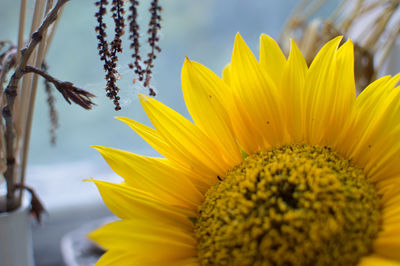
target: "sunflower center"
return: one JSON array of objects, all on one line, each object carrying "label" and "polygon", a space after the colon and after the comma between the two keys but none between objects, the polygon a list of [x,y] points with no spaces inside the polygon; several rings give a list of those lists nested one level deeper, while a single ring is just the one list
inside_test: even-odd
[{"label": "sunflower center", "polygon": [[327,147],[303,145],[289,145],[251,155],[229,172],[223,180],[208,190],[202,204],[199,208],[199,214],[195,223],[195,233],[198,240],[198,253],[200,265],[355,265],[360,258],[371,251],[371,245],[379,229],[379,198],[373,186],[366,178],[362,170]]}]

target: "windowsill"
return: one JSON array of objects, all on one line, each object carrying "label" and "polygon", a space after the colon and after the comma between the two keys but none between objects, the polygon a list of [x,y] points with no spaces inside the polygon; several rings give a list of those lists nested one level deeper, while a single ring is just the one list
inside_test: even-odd
[{"label": "windowsill", "polygon": [[55,266],[64,265],[61,253],[60,244],[61,238],[66,234],[78,228],[84,224],[100,218],[112,215],[103,202],[95,185],[91,182],[86,182],[82,179],[94,178],[114,182],[119,182],[123,181],[105,165],[99,167],[99,163],[87,161],[81,161],[79,162],[71,162],[60,164],[30,166],[28,170],[27,184],[34,188],[47,210],[47,214],[44,215],[42,225],[38,225],[33,221],[33,232],[34,254],[36,266]]}]

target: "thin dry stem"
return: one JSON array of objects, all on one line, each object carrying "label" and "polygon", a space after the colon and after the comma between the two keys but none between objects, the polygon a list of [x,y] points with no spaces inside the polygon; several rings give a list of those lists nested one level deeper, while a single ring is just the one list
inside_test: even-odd
[{"label": "thin dry stem", "polygon": [[[2,59],[0,63],[0,99],[2,99],[3,95],[3,85],[5,81],[7,74],[16,64],[16,58],[17,50],[15,46],[11,45],[7,51],[2,54],[1,59]],[[3,102],[4,101],[0,100],[0,107],[3,107]]]},{"label": "thin dry stem", "polygon": [[[23,184],[25,183],[25,178],[28,155],[33,117],[38,83],[38,76],[34,74],[30,91],[31,93],[29,99],[29,106],[23,138],[22,154],[21,171],[20,183]],[[42,64],[44,58],[47,45],[46,36],[47,38],[47,30],[44,30],[42,36],[42,41],[40,42],[35,60],[35,66],[39,68]],[[44,16],[45,17],[51,9],[53,5],[53,0],[47,0],[46,8]],[[23,194],[20,190],[19,199],[19,204],[21,204]]]},{"label": "thin dry stem", "polygon": [[[44,57],[46,57],[47,54],[52,42],[57,28],[59,23],[60,19],[57,19],[52,25],[50,28],[50,33],[47,34],[47,45],[46,45]],[[61,17],[64,9],[64,6],[62,6],[59,11],[58,13],[58,17]]]},{"label": "thin dry stem", "polygon": [[7,145],[6,151],[7,155],[7,169],[5,173],[5,177],[7,184],[7,209],[12,210],[18,206],[14,200],[14,178],[16,158],[15,155],[15,141],[14,122],[13,113],[18,83],[25,73],[24,70],[30,56],[40,41],[42,40],[43,32],[47,30],[50,25],[56,20],[59,9],[70,0],[58,0],[54,8],[51,10],[37,30],[37,31],[33,33],[30,41],[26,48],[21,50],[21,59],[5,90],[5,94],[7,98],[7,104],[3,109],[3,116],[6,122],[6,128],[5,137]]},{"label": "thin dry stem", "polygon": [[54,85],[58,91],[62,94],[65,100],[71,105],[71,101],[79,105],[85,109],[91,109],[94,104],[90,99],[96,96],[84,90],[73,85],[73,83],[69,82],[60,81],[42,70],[36,67],[32,66],[25,66],[24,71],[26,73],[35,73],[41,76]]},{"label": "thin dry stem", "polygon": [[[23,137],[25,130],[27,116],[29,105],[29,101],[31,92],[30,91],[32,84],[33,79],[33,75],[30,74],[23,77],[22,84],[19,91],[20,97],[16,97],[15,110],[15,126],[17,142],[18,146],[22,144],[21,141]],[[31,37],[34,32],[39,26],[42,20],[43,16],[44,4],[44,0],[36,0],[32,21],[30,33]],[[35,61],[37,51],[34,49],[28,59],[27,64],[32,65]],[[20,154],[16,157],[19,158]],[[19,146],[18,149],[19,152]]]},{"label": "thin dry stem", "polygon": [[318,44],[319,46],[318,40],[318,36],[317,31],[318,33],[318,28],[321,27],[322,21],[320,20],[314,20],[306,29],[304,33],[304,37],[300,43],[303,54],[306,59],[308,64],[310,63],[310,59],[314,57],[315,53],[318,49]]},{"label": "thin dry stem", "polygon": [[[7,51],[0,56],[1,60],[0,79],[0,108],[3,108],[4,104],[3,93],[3,85],[5,81],[7,75],[15,66],[17,61],[16,60],[17,49],[14,45],[10,45]],[[5,142],[4,135],[5,127],[3,119],[0,119],[0,172],[2,176],[6,169]]]},{"label": "thin dry stem", "polygon": [[389,36],[388,41],[385,45],[384,50],[376,68],[375,74],[374,77],[375,79],[376,74],[379,73],[383,66],[396,40],[400,33],[400,24],[397,24],[396,28],[395,29],[392,33],[390,37]]},{"label": "thin dry stem", "polygon": [[[19,20],[18,39],[18,45],[17,43],[18,50],[19,52],[22,48],[24,43],[24,35],[26,16],[26,9],[27,1],[25,0],[21,0],[20,11]],[[20,58],[20,53],[18,53],[17,56],[17,62],[19,62]]]},{"label": "thin dry stem", "polygon": [[338,18],[342,13],[346,5],[346,0],[342,0],[338,7],[335,10],[328,19],[328,21],[332,23],[338,19]]},{"label": "thin dry stem", "polygon": [[312,0],[302,0],[299,4],[295,9],[293,13],[294,14],[292,15],[301,13],[301,11],[305,9],[309,4]]},{"label": "thin dry stem", "polygon": [[388,1],[386,0],[381,0],[379,1],[373,2],[368,5],[368,4],[365,6],[363,6],[360,12],[361,13],[365,14],[366,13],[374,9],[383,5]]},{"label": "thin dry stem", "polygon": [[[387,60],[389,52],[392,48],[396,39],[400,33],[399,24],[400,24],[399,13],[400,0],[343,0],[339,2],[337,8],[333,10],[329,19],[324,19],[307,21],[307,17],[315,14],[316,9],[311,7],[322,4],[326,0],[316,0],[312,1],[302,1],[294,13],[286,24],[281,36],[280,43],[288,53],[287,39],[292,38],[296,38],[307,61],[309,64],[313,56],[322,46],[326,41],[338,35],[342,35],[353,38],[354,45],[355,67],[355,74],[357,89],[360,93],[370,81],[375,78],[382,67]],[[378,64],[374,64],[374,61],[379,59]]]},{"label": "thin dry stem", "polygon": [[345,18],[342,22],[339,27],[342,31],[343,32],[347,32],[356,18],[361,14],[360,11],[361,7],[363,3],[363,0],[357,0],[357,2],[352,11],[350,15]]},{"label": "thin dry stem", "polygon": [[396,11],[397,7],[398,7],[399,3],[395,4],[392,4],[394,5],[387,8],[386,8],[383,15],[378,17],[376,23],[375,22],[376,27],[374,28],[376,28],[370,36],[366,41],[363,47],[369,50],[373,50],[374,47],[378,40],[381,36],[384,31],[385,31],[386,27]]},{"label": "thin dry stem", "polygon": [[324,5],[327,0],[316,0],[318,1],[313,1],[313,2],[306,11],[303,10],[302,12],[304,12],[303,15],[303,20],[307,20]]}]

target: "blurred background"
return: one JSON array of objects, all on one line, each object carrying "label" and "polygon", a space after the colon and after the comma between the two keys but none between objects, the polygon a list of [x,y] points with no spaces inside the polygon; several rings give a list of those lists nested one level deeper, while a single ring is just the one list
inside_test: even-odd
[{"label": "blurred background", "polygon": [[[56,93],[56,105],[59,116],[59,127],[57,131],[57,144],[51,147],[49,134],[50,124],[49,111],[42,79],[39,85],[34,117],[27,174],[27,184],[35,189],[47,209],[43,225],[34,225],[35,265],[63,265],[59,244],[61,236],[87,222],[110,214],[103,204],[94,185],[81,180],[91,177],[112,181],[119,180],[91,145],[102,145],[126,150],[143,155],[158,155],[155,151],[127,126],[112,117],[125,116],[149,125],[149,122],[139,103],[137,96],[138,92],[147,93],[147,90],[133,84],[134,75],[128,67],[130,60],[130,53],[127,43],[119,62],[119,70],[122,78],[117,84],[121,89],[121,111],[116,112],[112,103],[105,95],[105,84],[103,66],[98,57],[96,34],[94,30],[96,24],[94,0],[79,1],[71,0],[65,7],[46,61],[49,67],[49,73],[61,80],[70,81],[96,95],[94,109],[88,112],[77,106],[70,106]],[[160,44],[162,51],[156,60],[151,84],[157,93],[157,99],[189,118],[183,99],[180,82],[180,70],[185,56],[201,63],[220,75],[223,68],[230,59],[235,34],[239,31],[253,51],[258,57],[259,35],[264,32],[277,39],[285,23],[298,1],[292,0],[277,1],[237,0],[187,0],[183,1],[170,0],[159,2],[163,6],[161,39]],[[0,0],[0,39],[8,39],[16,42],[18,26],[19,1],[11,0]],[[147,10],[150,2],[141,0],[139,12],[139,22],[141,26],[143,55],[146,51],[146,31],[149,18]],[[33,12],[34,1],[28,1],[28,15]],[[321,12],[329,12],[330,7],[328,3]],[[113,25],[110,19],[108,25],[111,30]],[[114,36],[110,30],[109,36]]]}]

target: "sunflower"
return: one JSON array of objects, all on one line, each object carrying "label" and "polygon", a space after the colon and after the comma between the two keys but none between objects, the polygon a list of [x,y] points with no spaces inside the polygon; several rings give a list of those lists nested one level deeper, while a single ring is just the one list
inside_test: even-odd
[{"label": "sunflower", "polygon": [[353,44],[338,37],[325,44],[308,67],[296,44],[292,40],[290,53],[287,60],[274,39],[262,34],[259,61],[252,53],[239,34],[236,35],[231,62],[223,71],[222,79],[201,64],[185,59],[181,75],[184,98],[193,123],[153,98],[139,94],[139,99],[154,128],[149,127],[127,118],[117,118],[127,124],[165,158],[146,157],[111,148],[95,146],[114,171],[124,179],[124,183],[118,184],[94,180],[108,208],[120,219],[92,232],[89,237],[107,250],[96,265],[386,265],[400,265],[400,89],[396,86],[400,76],[381,78],[371,84],[357,97],[355,92]]}]

